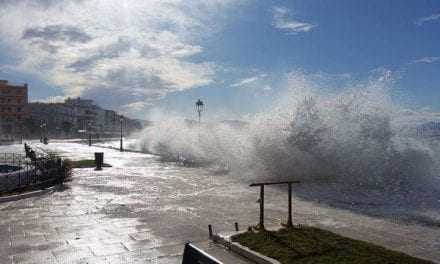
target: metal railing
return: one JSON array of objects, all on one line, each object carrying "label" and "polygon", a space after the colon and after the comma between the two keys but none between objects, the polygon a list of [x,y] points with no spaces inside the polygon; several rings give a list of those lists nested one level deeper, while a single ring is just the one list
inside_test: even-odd
[{"label": "metal railing", "polygon": [[53,157],[47,155],[37,154],[27,146],[26,156],[24,155],[13,153],[0,153],[0,193],[7,193],[17,191],[24,189],[33,189],[39,187],[50,186],[63,181],[64,173],[61,159]]}]

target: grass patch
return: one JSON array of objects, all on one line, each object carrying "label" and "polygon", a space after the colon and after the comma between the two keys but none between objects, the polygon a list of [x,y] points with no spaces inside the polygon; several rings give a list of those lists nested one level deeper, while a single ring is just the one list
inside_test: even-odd
[{"label": "grass patch", "polygon": [[324,263],[335,263],[346,264],[348,263],[367,264],[375,263],[379,264],[403,263],[407,264],[414,263],[434,263],[429,261],[418,259],[402,253],[369,243],[344,237],[328,231],[312,227],[302,227],[286,228],[275,231],[250,231],[232,237],[232,240],[241,244],[255,251],[279,261],[284,264],[288,264],[292,263],[296,264],[309,263],[319,264]]},{"label": "grass patch", "polygon": [[[83,159],[85,160],[73,161],[69,161],[73,169],[74,168],[95,168],[96,166],[95,161],[91,159]],[[112,167],[112,166],[106,163],[104,163],[102,167]]]}]

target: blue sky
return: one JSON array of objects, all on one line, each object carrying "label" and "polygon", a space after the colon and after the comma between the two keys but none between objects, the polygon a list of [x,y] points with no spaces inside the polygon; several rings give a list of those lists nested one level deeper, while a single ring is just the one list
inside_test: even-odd
[{"label": "blue sky", "polygon": [[[223,118],[236,118],[241,115],[255,112],[268,105],[281,87],[286,74],[293,71],[301,71],[309,75],[317,75],[352,83],[370,78],[377,69],[387,69],[397,78],[394,85],[408,107],[440,111],[440,1],[356,1],[350,0],[328,1],[233,1],[225,0],[199,1],[114,1],[90,0],[78,1],[13,1],[5,0],[0,2],[3,7],[0,12],[0,78],[27,82],[31,85],[30,100],[59,100],[67,96],[80,96],[92,98],[104,105],[138,117],[148,116],[152,108],[192,115],[194,101],[199,97],[206,101],[209,111],[217,113]],[[8,25],[13,20],[14,26]]]}]

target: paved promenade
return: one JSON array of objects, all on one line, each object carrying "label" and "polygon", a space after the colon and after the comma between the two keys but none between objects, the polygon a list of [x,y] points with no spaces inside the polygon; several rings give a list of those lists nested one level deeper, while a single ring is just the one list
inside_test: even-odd
[{"label": "paved promenade", "polygon": [[[212,224],[217,232],[228,232],[233,230],[234,222],[238,222],[243,229],[258,222],[258,189],[248,188],[248,183],[230,175],[219,175],[207,169],[179,167],[171,163],[161,163],[156,156],[136,153],[121,153],[117,151],[69,143],[52,143],[43,147],[74,159],[91,158],[96,150],[105,152],[105,161],[114,166],[97,172],[92,169],[75,169],[73,180],[66,189],[18,201],[0,203],[0,263],[57,263],[180,263],[184,243],[189,240],[207,245],[207,224]],[[440,228],[401,224],[386,220],[359,215],[302,201],[294,201],[294,221],[317,225],[355,238],[359,238],[411,254],[440,262]],[[275,188],[266,188],[266,213],[268,225],[276,225],[285,220],[287,193]]]}]

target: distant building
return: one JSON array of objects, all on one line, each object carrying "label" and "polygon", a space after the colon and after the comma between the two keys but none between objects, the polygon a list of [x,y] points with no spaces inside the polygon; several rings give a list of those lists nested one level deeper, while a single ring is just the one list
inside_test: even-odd
[{"label": "distant building", "polygon": [[0,80],[0,137],[14,137],[16,138],[20,137],[23,130],[22,127],[24,121],[28,116],[27,108],[28,100],[28,84],[20,85],[11,84],[6,80]]},{"label": "distant building", "polygon": [[98,124],[98,111],[102,110],[99,106],[95,105],[94,100],[82,99],[78,97],[73,99],[69,98],[65,100],[64,104],[72,110],[76,118],[76,123],[75,121],[74,127],[78,130],[88,130],[93,128],[95,131]]},{"label": "distant building", "polygon": [[[29,127],[34,127],[34,136],[41,134],[46,133],[51,137],[80,137],[85,136],[88,132],[100,137],[111,137],[120,134],[121,122],[120,120],[121,116],[116,112],[112,110],[107,110],[100,107],[92,100],[77,98],[68,98],[62,103],[42,103],[38,102],[29,104],[30,119],[27,123]],[[143,125],[140,121],[127,118],[124,117],[122,124],[126,133],[132,132],[136,130],[142,129]]]},{"label": "distant building", "polygon": [[77,118],[73,109],[63,103],[44,103],[36,102],[34,103],[28,103],[28,110],[30,118],[31,119],[26,122],[30,123],[31,121],[38,130],[41,135],[46,131],[42,131],[44,126],[44,130],[51,130],[59,134],[63,133],[69,136],[73,131]]}]

